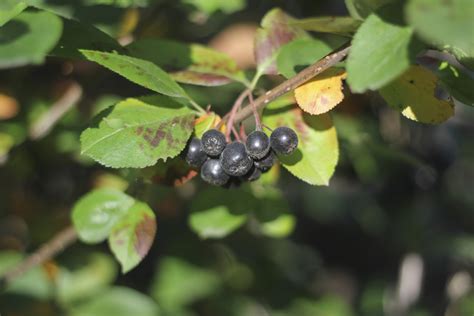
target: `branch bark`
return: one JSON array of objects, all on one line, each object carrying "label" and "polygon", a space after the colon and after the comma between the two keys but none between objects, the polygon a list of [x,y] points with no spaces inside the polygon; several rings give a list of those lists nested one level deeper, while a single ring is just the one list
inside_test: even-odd
[{"label": "branch bark", "polygon": [[72,244],[77,240],[77,234],[75,230],[72,226],[69,226],[56,235],[18,265],[6,272],[0,280],[0,287],[4,288],[10,284],[13,280],[22,275],[32,268],[41,264],[50,259]]},{"label": "branch bark", "polygon": [[[293,77],[289,79],[272,89],[268,91],[263,95],[254,100],[254,106],[257,111],[263,108],[269,103],[284,94],[295,89],[336,64],[345,58],[350,50],[350,45],[338,51],[330,54],[309,66]],[[253,111],[251,104],[247,104],[244,108],[235,115],[234,124],[237,124],[252,115]],[[229,114],[224,117],[224,120],[228,118]]]}]

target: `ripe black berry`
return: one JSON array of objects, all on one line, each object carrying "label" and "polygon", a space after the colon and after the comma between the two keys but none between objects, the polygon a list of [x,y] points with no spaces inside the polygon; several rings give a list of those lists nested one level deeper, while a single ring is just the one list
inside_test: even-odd
[{"label": "ripe black berry", "polygon": [[232,142],[226,146],[222,153],[220,157],[220,162],[224,171],[228,174],[232,176],[242,176],[246,174],[251,168],[253,164],[253,160],[249,157],[246,151],[244,144],[237,142]]},{"label": "ripe black berry", "polygon": [[220,186],[226,184],[230,177],[223,170],[219,160],[215,159],[209,159],[202,165],[201,172],[201,178],[206,182],[213,185]]},{"label": "ripe black berry", "polygon": [[270,143],[273,150],[278,154],[284,155],[288,155],[292,153],[296,149],[298,145],[298,139],[297,135],[291,128],[285,127],[277,127],[272,133],[270,137]]},{"label": "ripe black berry", "polygon": [[241,177],[243,181],[247,181],[251,182],[256,180],[260,178],[262,172],[257,168],[254,165],[248,173]]},{"label": "ripe black berry", "polygon": [[271,149],[269,152],[263,159],[254,161],[254,165],[260,170],[263,172],[270,170],[274,163],[275,159],[275,155],[273,151]]},{"label": "ripe black berry", "polygon": [[261,159],[267,154],[270,149],[270,141],[268,137],[264,132],[256,130],[248,135],[246,142],[246,149],[249,156],[254,159]]},{"label": "ripe black berry", "polygon": [[197,138],[192,138],[190,142],[188,144],[185,150],[185,159],[188,164],[193,167],[198,168],[206,161],[207,157],[207,156],[202,147],[201,141]]},{"label": "ripe black berry", "polygon": [[211,129],[211,130],[206,131],[203,135],[201,140],[204,151],[210,156],[215,157],[219,156],[225,147],[226,146],[226,142],[224,134],[219,131],[215,129]]}]

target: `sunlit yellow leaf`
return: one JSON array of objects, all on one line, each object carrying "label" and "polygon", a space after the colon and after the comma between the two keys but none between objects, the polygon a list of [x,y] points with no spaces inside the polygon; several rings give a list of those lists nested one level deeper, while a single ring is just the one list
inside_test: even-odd
[{"label": "sunlit yellow leaf", "polygon": [[409,119],[424,123],[429,123],[433,124],[440,123],[445,121],[454,114],[454,108],[453,104],[439,96],[438,79],[431,71],[421,66],[412,66],[412,67],[396,80],[387,86],[379,90],[380,93],[389,105],[401,111],[402,114]]},{"label": "sunlit yellow leaf", "polygon": [[331,68],[307,83],[295,89],[295,97],[299,106],[306,112],[315,115],[325,113],[332,109],[343,100],[344,96],[342,92],[342,80],[346,78],[346,71],[339,69]]}]

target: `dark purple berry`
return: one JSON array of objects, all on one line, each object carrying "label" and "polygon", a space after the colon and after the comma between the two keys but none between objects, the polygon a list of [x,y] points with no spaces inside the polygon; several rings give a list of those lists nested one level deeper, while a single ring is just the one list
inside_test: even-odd
[{"label": "dark purple berry", "polygon": [[207,156],[202,147],[201,141],[197,138],[192,138],[190,142],[188,144],[185,150],[185,161],[191,166],[197,168],[201,167],[202,164],[206,161],[207,157]]},{"label": "dark purple berry", "polygon": [[271,147],[277,154],[286,155],[290,154],[297,148],[298,144],[298,137],[296,133],[290,128],[286,127],[277,127],[272,133],[270,137],[270,141]]},{"label": "dark purple berry", "polygon": [[215,159],[209,159],[202,165],[201,170],[201,178],[206,182],[213,185],[221,186],[227,183],[230,177],[223,170],[219,160]]},{"label": "dark purple berry", "polygon": [[201,140],[204,151],[210,156],[215,157],[219,156],[225,147],[226,145],[226,140],[224,134],[219,131],[215,129],[210,129],[204,133]]},{"label": "dark purple berry", "polygon": [[232,176],[242,176],[246,174],[251,168],[253,164],[253,160],[249,157],[246,151],[244,144],[237,142],[232,142],[226,146],[221,155],[220,160],[222,167],[226,173]]},{"label": "dark purple berry", "polygon": [[271,150],[263,159],[254,161],[254,164],[260,171],[265,172],[271,169],[275,161],[275,155],[273,151]]},{"label": "dark purple berry", "polygon": [[257,168],[254,165],[249,172],[240,178],[244,181],[252,182],[260,178],[262,171]]},{"label": "dark purple berry", "polygon": [[254,159],[260,159],[264,157],[268,153],[270,149],[270,141],[268,137],[264,132],[256,130],[248,135],[246,142],[246,149],[249,156]]}]

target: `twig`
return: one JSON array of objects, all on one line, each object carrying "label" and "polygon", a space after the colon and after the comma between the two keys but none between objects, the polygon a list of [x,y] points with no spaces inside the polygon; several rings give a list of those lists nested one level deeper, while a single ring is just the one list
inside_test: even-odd
[{"label": "twig", "polygon": [[[227,123],[226,140],[230,142],[230,134],[234,125],[234,116],[236,115],[237,111],[241,106],[241,105],[245,98],[249,93],[251,93],[249,89],[245,89],[238,97],[234,103],[234,104],[226,119]],[[217,126],[216,128],[219,129],[225,121],[221,119],[221,121]]]},{"label": "twig", "polygon": [[[350,50],[350,46],[347,47],[326,56],[315,63],[309,66],[293,77],[285,81],[276,87],[268,91],[263,95],[254,100],[254,106],[248,104],[237,113],[233,119],[233,123],[236,124],[242,121],[252,115],[254,109],[259,110],[265,107],[266,105],[280,96],[298,87],[329,68],[333,66],[345,58]],[[230,113],[223,118],[223,121],[227,119],[230,115]]]},{"label": "twig", "polygon": [[82,90],[81,86],[77,83],[73,81],[61,97],[53,104],[49,110],[34,123],[31,127],[29,131],[29,135],[31,139],[36,140],[42,138],[47,135],[57,122],[80,100],[82,95]]},{"label": "twig", "polygon": [[248,96],[249,101],[251,106],[252,106],[252,111],[255,119],[256,129],[259,131],[263,130],[262,129],[260,116],[258,112],[255,107],[254,99],[253,98],[252,94],[251,92]]},{"label": "twig", "polygon": [[72,244],[77,240],[77,234],[73,227],[69,226],[56,235],[18,265],[6,272],[0,280],[0,288],[4,288],[10,284],[13,280],[22,275],[32,268],[41,264],[50,259]]}]

